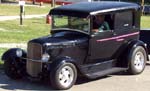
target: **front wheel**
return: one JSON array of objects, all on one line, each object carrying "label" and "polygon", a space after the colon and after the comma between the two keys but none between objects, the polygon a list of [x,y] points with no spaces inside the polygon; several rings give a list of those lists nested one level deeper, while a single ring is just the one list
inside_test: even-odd
[{"label": "front wheel", "polygon": [[57,89],[64,90],[68,89],[72,87],[76,81],[77,76],[77,72],[76,68],[73,64],[69,63],[65,63],[65,64],[60,65],[58,68],[53,70],[50,75],[51,83],[52,86]]},{"label": "front wheel", "polygon": [[[19,60],[16,61],[16,60],[14,61],[14,60],[9,59],[4,61],[4,71],[6,75],[12,79],[16,80],[16,79],[21,79],[23,76],[25,72],[25,70],[24,70],[24,64],[20,62],[19,62]],[[18,61],[18,62],[17,62]]]},{"label": "front wheel", "polygon": [[138,47],[131,51],[129,55],[129,67],[128,71],[130,74],[134,74],[133,75],[142,73],[145,68],[146,64],[146,53],[145,49],[141,46],[138,46]]}]

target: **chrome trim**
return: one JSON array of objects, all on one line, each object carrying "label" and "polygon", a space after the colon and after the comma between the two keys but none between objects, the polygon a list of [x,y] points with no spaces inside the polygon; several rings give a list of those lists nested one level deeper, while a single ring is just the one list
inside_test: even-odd
[{"label": "chrome trim", "polygon": [[[40,50],[41,50],[41,53],[40,56],[42,58],[42,54],[43,54],[42,46],[39,44],[38,43],[28,43],[28,46],[29,46],[29,44],[34,44],[34,45],[37,45],[40,46],[41,49]],[[27,49],[27,58],[30,58],[28,56],[29,55],[28,49]],[[28,47],[27,48],[28,48]]]},{"label": "chrome trim", "polygon": [[64,42],[58,43],[44,43],[45,46],[51,46],[54,45],[52,46],[62,45],[66,45],[73,44],[77,42],[77,40],[73,40],[75,41]]},{"label": "chrome trim", "polygon": [[[40,72],[42,72],[42,61],[38,61],[41,60],[42,56],[42,51],[43,53],[42,46],[40,44],[36,43],[29,42],[28,44],[27,55],[27,63],[26,67],[27,71],[28,74],[33,77],[37,77]],[[29,60],[31,59],[35,60],[36,58],[36,61]]]},{"label": "chrome trim", "polygon": [[35,60],[27,58],[23,58],[21,59],[29,60],[34,62],[47,63],[52,63],[52,61],[46,62],[41,61],[43,60]]},{"label": "chrome trim", "polygon": [[147,45],[148,44],[144,43],[144,46],[147,47]]},{"label": "chrome trim", "polygon": [[121,8],[117,8],[109,9],[102,10],[91,12],[90,15],[95,15],[99,13],[104,13],[114,11],[120,10],[131,9],[135,8],[137,7],[129,6],[131,7],[128,7],[124,8],[126,7]]},{"label": "chrome trim", "polygon": [[103,63],[98,63],[94,64],[95,66],[106,63],[111,62],[115,62],[117,60],[108,60],[110,61],[101,62]]},{"label": "chrome trim", "polygon": [[92,33],[91,32],[91,19],[90,15],[86,18],[90,18],[88,20],[89,23],[88,24],[89,27],[88,34]]}]

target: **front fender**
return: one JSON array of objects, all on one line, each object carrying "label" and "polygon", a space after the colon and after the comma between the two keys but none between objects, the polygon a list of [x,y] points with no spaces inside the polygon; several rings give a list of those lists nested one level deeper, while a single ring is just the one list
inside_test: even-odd
[{"label": "front fender", "polygon": [[74,64],[79,74],[83,74],[83,72],[79,69],[81,69],[80,65],[76,62],[77,61],[69,57],[60,57],[62,58],[58,58],[54,60],[53,60],[52,64],[50,64],[48,68],[49,70],[50,71],[54,69],[58,69],[61,65],[66,63],[70,63]]},{"label": "front fender", "polygon": [[16,51],[19,50],[17,49],[22,50],[23,55],[22,56],[22,57],[26,57],[27,53],[25,51],[19,48],[14,48],[8,50],[3,54],[1,59],[4,61],[9,60],[11,57],[11,59],[18,58],[16,54]]},{"label": "front fender", "polygon": [[54,60],[53,61],[51,67],[54,68],[56,68],[57,66],[57,68],[61,65],[65,63],[71,63],[75,65],[77,65],[75,61],[76,60],[74,60],[69,57],[60,57],[62,58],[58,58]]}]

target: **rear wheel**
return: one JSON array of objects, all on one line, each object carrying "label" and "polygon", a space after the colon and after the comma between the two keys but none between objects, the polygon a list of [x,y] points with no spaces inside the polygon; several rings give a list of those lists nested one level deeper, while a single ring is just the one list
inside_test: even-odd
[{"label": "rear wheel", "polygon": [[77,76],[77,72],[76,68],[73,64],[69,63],[66,63],[62,65],[56,69],[52,71],[50,77],[51,81],[51,85],[55,88],[57,89],[64,90],[68,89],[72,87],[76,81]]},{"label": "rear wheel", "polygon": [[133,75],[142,73],[145,68],[146,62],[146,54],[145,50],[142,46],[138,46],[138,47],[131,51],[129,57],[129,67],[128,71],[130,74],[134,74]]}]

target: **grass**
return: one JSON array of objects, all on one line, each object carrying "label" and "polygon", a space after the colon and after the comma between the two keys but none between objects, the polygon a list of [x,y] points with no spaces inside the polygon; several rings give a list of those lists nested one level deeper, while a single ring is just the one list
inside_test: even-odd
[{"label": "grass", "polygon": [[149,28],[150,30],[150,16],[142,16],[141,21],[141,28]]},{"label": "grass", "polygon": [[[0,21],[0,43],[13,43],[15,42],[20,43],[27,42],[31,39],[39,37],[46,35],[48,35],[50,30],[50,25],[46,24],[45,21],[45,17],[41,18],[25,19],[24,21],[24,25],[22,26],[19,25],[19,18],[18,20],[4,21]],[[0,4],[0,16],[11,15],[19,15],[19,12],[20,10],[18,5],[8,4]],[[25,6],[25,14],[27,15],[40,14],[44,14],[48,13],[51,8],[50,5],[45,5],[41,7],[39,6]],[[8,49],[3,48],[0,48],[0,57],[1,59],[2,54]],[[1,68],[3,63],[0,59],[0,68]]]},{"label": "grass", "polygon": [[[24,20],[24,25],[22,26],[19,25],[19,20],[3,21],[0,22],[0,33],[1,31],[0,36],[0,43],[15,43],[13,42],[18,43],[20,43],[25,42],[25,44],[28,40],[41,36],[48,35],[50,30],[50,25],[45,24],[45,19],[44,17],[42,18],[38,18],[28,19]],[[150,16],[142,16],[141,28],[150,28],[150,22],[149,24],[150,19]]]},{"label": "grass", "polygon": [[[48,35],[50,30],[50,25],[46,24],[45,21],[46,21],[44,16],[43,18],[39,18],[27,19],[24,20],[24,25],[22,26],[19,25],[19,20],[3,21],[0,22],[0,43],[20,43],[24,42],[25,43],[29,40],[34,38],[46,35]],[[141,28],[150,28],[150,16],[142,16]]]},{"label": "grass", "polygon": [[4,62],[0,60],[0,69],[1,69],[4,63],[2,63]]},{"label": "grass", "polygon": [[[19,15],[20,13],[20,6],[15,4],[16,5],[12,4],[0,4],[0,16],[4,16],[8,15],[6,16],[12,15],[10,16],[15,15]],[[49,5],[45,5],[41,7],[39,6],[25,6],[25,13],[26,15],[41,14],[46,14],[50,11],[51,7],[50,3]]]},{"label": "grass", "polygon": [[19,20],[4,21],[0,22],[0,43],[25,43],[31,39],[42,36],[47,35],[49,34],[50,30],[50,25],[46,24],[45,22],[45,20],[46,22],[45,17],[41,18],[25,19],[24,21],[24,25],[20,26],[19,24]]},{"label": "grass", "polygon": [[[50,31],[50,25],[46,24],[45,23],[45,19],[44,17],[42,18],[38,18],[28,19],[24,20],[24,25],[22,26],[19,25],[19,20],[3,21],[0,22],[0,43],[21,43],[25,42],[25,43],[29,41],[31,39],[43,36],[48,35]],[[141,27],[144,28],[150,28],[150,16],[142,16],[141,21]],[[3,53],[8,49],[1,49],[0,47],[0,55],[1,57],[2,53]],[[1,60],[0,63],[1,68],[3,63]]]},{"label": "grass", "polygon": [[0,69],[2,67],[3,63],[3,61],[1,61],[1,57],[3,53],[8,49],[5,48],[1,48],[0,51]]}]

